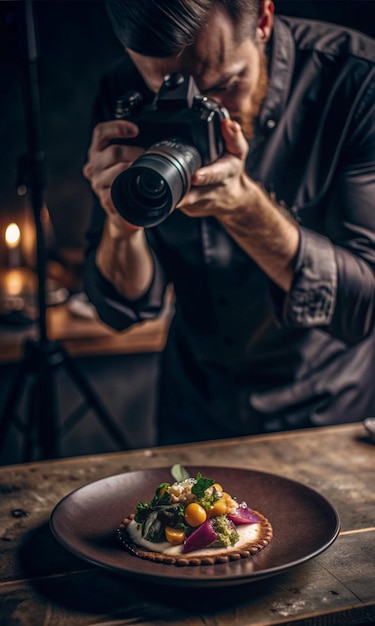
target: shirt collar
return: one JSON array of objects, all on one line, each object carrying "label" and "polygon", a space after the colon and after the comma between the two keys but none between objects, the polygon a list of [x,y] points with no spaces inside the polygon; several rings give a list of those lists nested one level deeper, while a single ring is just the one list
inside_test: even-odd
[{"label": "shirt collar", "polygon": [[285,106],[290,90],[295,57],[295,46],[292,34],[286,23],[275,15],[273,33],[268,46],[270,81],[268,91],[261,110],[259,120],[261,128],[265,128],[271,130],[277,123]]}]

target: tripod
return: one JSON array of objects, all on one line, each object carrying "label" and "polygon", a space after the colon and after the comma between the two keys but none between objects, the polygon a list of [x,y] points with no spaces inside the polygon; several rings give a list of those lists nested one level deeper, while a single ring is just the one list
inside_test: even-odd
[{"label": "tripod", "polygon": [[[88,381],[62,346],[48,337],[46,311],[46,268],[47,260],[45,240],[41,215],[45,182],[44,169],[44,154],[41,143],[41,122],[37,67],[38,54],[32,0],[24,0],[23,40],[27,44],[24,65],[24,92],[28,153],[25,160],[27,175],[26,185],[30,194],[36,233],[36,267],[38,279],[38,290],[37,294],[38,306],[38,340],[26,340],[24,348],[24,354],[8,394],[0,421],[0,452],[5,442],[8,429],[13,425],[24,434],[23,461],[29,461],[36,457],[44,459],[57,457],[61,455],[60,447],[61,439],[81,418],[88,409],[93,409],[113,440],[124,449],[130,447],[123,433],[106,409]],[[55,394],[55,373],[61,366],[65,368],[67,373],[82,395],[84,400],[68,417],[60,427]],[[22,395],[26,390],[28,381],[30,381],[30,389],[29,400],[25,419],[20,418],[18,410]]]}]

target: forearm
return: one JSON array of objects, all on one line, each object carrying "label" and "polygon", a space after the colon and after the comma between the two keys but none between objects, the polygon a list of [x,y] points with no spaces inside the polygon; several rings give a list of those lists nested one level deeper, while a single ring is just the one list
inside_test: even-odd
[{"label": "forearm", "polygon": [[147,244],[144,230],[140,229],[125,235],[107,218],[105,223],[101,240],[96,253],[96,263],[99,270],[106,280],[111,283],[118,293],[129,300],[135,300],[143,296],[147,291],[152,281],[154,271],[152,257]]},{"label": "forearm", "polygon": [[[224,214],[220,220],[227,231],[237,243],[261,268],[284,295],[279,302],[277,314],[281,323],[289,328],[321,328],[349,345],[354,344],[364,339],[374,327],[375,313],[375,279],[371,266],[352,252],[334,244],[325,236],[297,225],[282,207],[277,207],[262,189],[250,181],[250,191],[254,191],[253,195],[246,190],[248,183],[244,181],[243,205],[235,210]],[[251,210],[247,210],[246,203],[251,203]]]},{"label": "forearm", "polygon": [[292,219],[282,207],[277,206],[269,196],[256,184],[244,175],[241,182],[243,188],[241,205],[231,211],[221,214],[219,219],[226,230],[236,242],[268,276],[272,281],[284,291],[288,292],[292,284],[294,273],[293,267],[299,244],[299,229]]}]

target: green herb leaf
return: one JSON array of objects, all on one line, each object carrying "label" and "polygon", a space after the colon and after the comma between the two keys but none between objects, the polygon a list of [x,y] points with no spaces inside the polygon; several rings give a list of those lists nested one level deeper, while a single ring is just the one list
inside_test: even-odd
[{"label": "green herb leaf", "polygon": [[170,487],[169,483],[161,483],[157,488],[155,494],[155,495],[151,502],[151,507],[167,504],[170,502],[170,496],[167,490]]},{"label": "green herb leaf", "polygon": [[148,511],[150,508],[150,504],[141,502],[138,502],[136,506],[138,512]]},{"label": "green herb leaf", "polygon": [[213,479],[207,478],[203,478],[200,472],[198,472],[196,478],[196,483],[193,485],[191,490],[194,495],[199,499],[204,497],[206,489],[213,485],[215,481]]},{"label": "green herb leaf", "polygon": [[181,465],[180,464],[176,464],[172,466],[171,470],[171,474],[174,479],[176,482],[180,482],[189,478],[189,474],[185,468]]}]

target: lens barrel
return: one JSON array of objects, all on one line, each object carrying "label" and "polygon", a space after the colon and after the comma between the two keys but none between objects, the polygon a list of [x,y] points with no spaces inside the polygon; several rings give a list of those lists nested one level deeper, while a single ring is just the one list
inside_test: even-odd
[{"label": "lens barrel", "polygon": [[166,219],[190,188],[192,175],[203,164],[197,149],[178,139],[169,139],[153,145],[126,170],[117,177],[112,186],[111,193],[113,202],[120,215],[127,221],[135,226],[152,227]]}]

